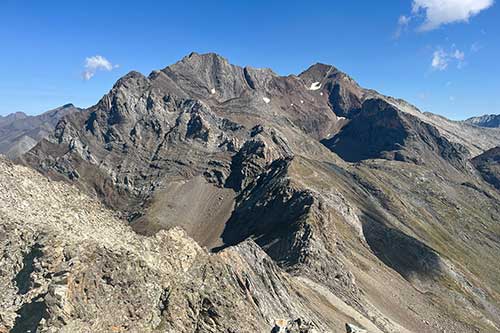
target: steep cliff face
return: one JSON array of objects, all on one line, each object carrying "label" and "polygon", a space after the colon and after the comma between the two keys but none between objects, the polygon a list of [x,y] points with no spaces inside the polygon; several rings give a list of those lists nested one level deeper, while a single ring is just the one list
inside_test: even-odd
[{"label": "steep cliff face", "polygon": [[[362,318],[356,323],[372,332],[494,331],[499,325],[499,270],[495,263],[500,252],[498,223],[500,194],[479,177],[468,158],[496,140],[492,131],[471,139],[473,133],[437,121],[402,102],[363,88],[332,66],[317,64],[298,76],[281,77],[267,69],[241,68],[214,54],[192,54],[173,65],[147,76],[133,71],[118,81],[109,93],[93,107],[62,119],[53,133],[19,160],[53,179],[67,181],[91,197],[97,198],[136,231],[127,235],[150,241],[181,228],[192,238],[201,262],[179,273],[182,289],[175,294],[183,300],[174,306],[185,320],[176,321],[177,313],[163,312],[162,331],[230,331],[229,318],[238,318],[237,330],[265,332],[274,319],[285,319],[278,325],[312,329],[322,332],[340,331],[356,315]],[[242,272],[239,278],[226,278],[223,267],[256,268],[260,272]],[[196,298],[201,287],[215,291],[226,288],[229,293],[202,299]],[[237,301],[234,281],[250,297],[253,308]],[[207,284],[191,283],[190,277],[209,275]],[[194,317],[201,326],[189,326]],[[331,312],[331,307],[342,310],[337,315]],[[255,276],[247,282],[242,276]],[[164,256],[175,256],[175,249]],[[268,292],[277,297],[267,300]]]}]

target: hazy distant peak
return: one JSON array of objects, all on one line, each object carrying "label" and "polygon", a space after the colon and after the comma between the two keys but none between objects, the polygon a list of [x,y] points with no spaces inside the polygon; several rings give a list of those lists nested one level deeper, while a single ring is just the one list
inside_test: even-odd
[{"label": "hazy distant peak", "polygon": [[470,118],[466,120],[465,119],[465,123],[481,127],[498,128],[500,128],[500,115],[488,114],[490,115],[486,115],[475,117]]}]

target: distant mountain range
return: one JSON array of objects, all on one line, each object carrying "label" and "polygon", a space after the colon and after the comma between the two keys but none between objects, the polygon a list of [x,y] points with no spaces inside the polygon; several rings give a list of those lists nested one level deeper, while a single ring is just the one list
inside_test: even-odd
[{"label": "distant mountain range", "polygon": [[476,126],[494,128],[500,128],[500,115],[496,115],[490,114],[492,115],[486,115],[475,117],[470,118],[464,121],[466,123],[471,124]]},{"label": "distant mountain range", "polygon": [[60,107],[43,113],[39,115],[29,116],[22,112],[18,112],[10,114],[4,117],[0,116],[0,153],[12,158],[18,157],[29,150],[37,144],[41,139],[45,138],[54,131],[55,126],[62,117],[81,110],[70,103]]}]

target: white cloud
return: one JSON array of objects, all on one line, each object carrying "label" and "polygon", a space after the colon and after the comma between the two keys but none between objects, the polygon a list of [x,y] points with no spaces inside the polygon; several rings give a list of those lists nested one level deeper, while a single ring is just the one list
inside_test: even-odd
[{"label": "white cloud", "polygon": [[460,69],[464,67],[465,63],[465,54],[464,52],[457,49],[451,54],[451,58],[457,61],[457,68]]},{"label": "white cloud", "polygon": [[437,28],[444,24],[447,24],[457,22],[468,22],[469,19],[484,10],[490,7],[494,4],[494,0],[413,0],[412,13],[414,16],[423,14],[425,16],[425,20],[419,28],[422,31],[429,31]]},{"label": "white cloud", "polygon": [[434,69],[442,71],[446,69],[448,66],[448,57],[446,52],[440,49],[435,51],[434,51],[431,65]]},{"label": "white cloud", "polygon": [[458,60],[461,61],[463,61],[465,57],[465,56],[464,52],[457,49],[453,54],[453,57]]},{"label": "white cloud", "polygon": [[409,24],[411,20],[411,16],[401,15],[398,20],[398,26],[396,31],[394,35],[395,38],[399,38],[403,32],[407,29]]},{"label": "white cloud", "polygon": [[410,17],[403,15],[399,17],[398,22],[399,25],[408,25],[411,19]]},{"label": "white cloud", "polygon": [[461,69],[465,64],[465,53],[460,50],[455,48],[455,46],[452,46],[452,50],[448,52],[440,48],[434,51],[431,64],[432,68],[436,70],[442,71],[446,70],[451,62],[456,63],[458,69]]},{"label": "white cloud", "polygon": [[83,80],[89,80],[95,75],[97,71],[101,70],[102,71],[110,71],[118,67],[118,65],[114,65],[108,60],[102,56],[96,55],[91,57],[87,57],[85,61],[85,69],[82,74]]},{"label": "white cloud", "polygon": [[451,55],[452,58],[456,60],[457,60],[457,68],[461,69],[465,64],[465,54],[464,52],[457,49]]}]

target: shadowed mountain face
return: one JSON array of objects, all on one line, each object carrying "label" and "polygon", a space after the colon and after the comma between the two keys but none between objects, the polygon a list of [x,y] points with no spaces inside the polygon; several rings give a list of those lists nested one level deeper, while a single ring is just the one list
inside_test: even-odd
[{"label": "shadowed mountain face", "polygon": [[500,147],[495,147],[476,157],[472,160],[472,164],[476,167],[484,179],[495,187],[500,190]]},{"label": "shadowed mountain face", "polygon": [[438,159],[443,159],[450,164],[460,168],[465,166],[469,153],[466,148],[459,144],[450,142],[440,134],[436,128],[412,115],[404,113],[382,99],[376,98],[365,101],[358,115],[353,118],[336,136],[322,142],[330,149],[335,152],[345,160],[351,162],[357,162],[362,160],[380,158],[410,162],[418,164],[429,163],[435,163]]},{"label": "shadowed mountain face", "polygon": [[470,118],[464,121],[466,123],[477,126],[481,127],[494,128],[500,128],[500,115],[482,115],[484,116],[474,117]]},{"label": "shadowed mountain face", "polygon": [[[192,54],[175,64],[146,76],[133,71],[122,78],[94,107],[63,117],[53,132],[18,160],[52,179],[66,181],[90,197],[98,200],[129,224],[134,231],[150,240],[178,226],[216,258],[250,243],[252,248],[241,249],[266,257],[259,272],[248,271],[236,279],[244,294],[264,313],[256,314],[243,306],[232,311],[227,298],[208,295],[194,313],[206,313],[196,318],[214,332],[225,332],[230,328],[241,332],[272,331],[272,311],[286,316],[284,326],[304,326],[291,332],[340,332],[353,317],[362,318],[353,323],[374,332],[494,331],[500,327],[500,268],[496,264],[500,251],[500,194],[475,171],[473,158],[498,144],[500,133],[494,129],[484,129],[423,113],[405,102],[360,87],[352,78],[330,65],[316,64],[297,76],[279,76],[271,70],[235,66],[216,54]],[[159,317],[166,328],[174,325],[172,314],[182,305],[167,302],[165,295]],[[171,294],[191,305],[189,287],[184,285]],[[239,317],[242,323],[256,322],[253,330],[243,325],[227,327],[227,316]],[[78,312],[65,314],[64,323],[75,323],[86,311]],[[202,261],[204,269],[222,277],[213,262]],[[257,296],[268,293],[278,296],[284,305]],[[299,306],[302,316],[285,311],[283,305]],[[282,275],[294,282],[283,287],[275,285]],[[236,256],[228,267],[244,265],[244,260]],[[274,290],[245,280],[270,282]],[[48,310],[49,322],[64,324]],[[128,319],[129,326],[143,321]],[[223,320],[213,313],[225,313]],[[291,295],[304,295],[301,301]],[[178,332],[190,331],[186,326]]]},{"label": "shadowed mountain face", "polygon": [[35,146],[38,142],[52,133],[59,120],[66,115],[76,112],[80,110],[71,104],[66,105],[46,112],[36,116],[29,116],[21,112],[17,112],[0,118],[0,154],[3,154],[10,158],[17,158]]}]

